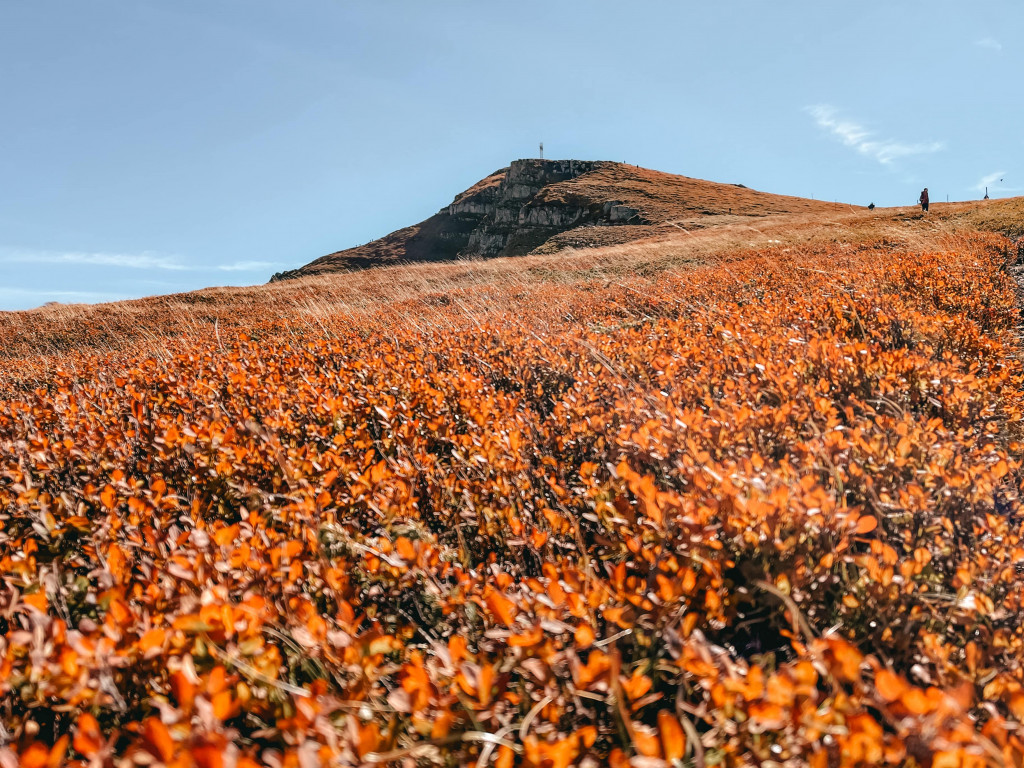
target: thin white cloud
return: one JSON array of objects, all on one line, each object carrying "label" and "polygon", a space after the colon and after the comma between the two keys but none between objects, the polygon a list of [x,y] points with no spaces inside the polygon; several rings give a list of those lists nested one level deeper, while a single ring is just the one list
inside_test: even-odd
[{"label": "thin white cloud", "polygon": [[817,125],[836,137],[846,146],[884,165],[889,165],[895,160],[909,156],[934,153],[944,149],[944,143],[936,142],[908,143],[890,139],[878,139],[873,132],[859,124],[839,117],[836,109],[828,105],[815,105],[805,109],[814,119]]},{"label": "thin white cloud", "polygon": [[985,37],[974,42],[976,46],[998,52],[1000,52],[1004,49],[1001,43],[993,38],[989,37]]},{"label": "thin white cloud", "polygon": [[122,294],[100,292],[82,291],[48,290],[39,290],[5,286],[0,287],[0,296],[15,296],[38,297],[50,296],[92,298],[102,298],[121,297]]},{"label": "thin white cloud", "polygon": [[1006,171],[996,171],[981,178],[972,188],[976,192],[981,193],[988,192],[990,196],[996,194],[1018,192],[1023,190],[1019,187],[1009,186],[1003,184],[1006,175]]},{"label": "thin white cloud", "polygon": [[221,265],[214,267],[220,271],[226,271],[230,272],[237,271],[261,271],[281,266],[279,262],[257,261],[239,261],[231,264]]},{"label": "thin white cloud", "polygon": [[5,286],[0,286],[0,301],[8,306],[0,306],[0,311],[17,311],[31,308],[47,302],[78,303],[96,303],[123,300],[131,297],[125,294],[104,292],[85,291],[52,290],[44,289],[38,290]]},{"label": "thin white cloud", "polygon": [[72,252],[12,250],[0,252],[0,261],[7,263],[82,265],[102,266],[134,269],[184,271],[191,269],[176,259],[145,252],[137,254],[82,252]]},{"label": "thin white cloud", "polygon": [[996,171],[981,178],[973,188],[977,191],[983,191],[985,188],[994,186],[996,182],[1002,180],[1005,175],[1005,171]]},{"label": "thin white cloud", "polygon": [[278,262],[258,261],[239,261],[228,264],[199,266],[186,264],[176,257],[162,256],[151,252],[129,253],[79,252],[5,249],[0,248],[0,263],[79,265],[145,270],[156,270],[182,272],[198,272],[209,271],[238,272],[266,270],[281,266]]}]

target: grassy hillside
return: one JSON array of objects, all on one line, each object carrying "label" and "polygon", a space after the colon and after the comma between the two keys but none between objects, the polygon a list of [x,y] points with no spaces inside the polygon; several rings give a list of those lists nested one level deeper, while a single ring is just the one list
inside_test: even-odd
[{"label": "grassy hillside", "polygon": [[676,765],[996,765],[1024,760],[1024,631],[1022,422],[1024,402],[1017,296],[1007,268],[1017,251],[999,234],[974,232],[982,213],[939,205],[929,219],[909,212],[798,213],[700,231],[674,227],[639,242],[553,255],[389,269],[94,307],[50,307],[0,318],[0,733],[2,765],[310,766],[319,765],[671,766]]},{"label": "grassy hillside", "polygon": [[[764,217],[791,214],[837,214],[857,210],[853,206],[756,191],[739,184],[723,184],[611,162],[582,162],[575,170],[567,171],[576,161],[521,160],[494,173],[458,195],[450,206],[420,223],[400,229],[372,242],[329,254],[299,268],[276,276],[292,278],[408,262],[441,262],[463,257],[523,255],[532,252],[552,253],[567,246],[594,247],[613,245],[663,234],[667,228],[698,229],[739,222],[759,224]],[[471,232],[488,240],[498,235],[502,244],[488,246],[472,240]],[[611,218],[612,205],[622,208],[624,218]]]}]

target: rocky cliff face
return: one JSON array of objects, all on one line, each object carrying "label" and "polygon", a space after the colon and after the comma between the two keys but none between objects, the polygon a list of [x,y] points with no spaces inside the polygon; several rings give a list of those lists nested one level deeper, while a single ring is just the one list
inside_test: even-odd
[{"label": "rocky cliff face", "polygon": [[[576,247],[623,241],[622,232],[630,239],[652,235],[656,226],[682,222],[689,226],[705,226],[710,217],[762,216],[834,205],[759,192],[737,185],[718,184],[610,162],[530,159],[513,161],[509,167],[495,172],[455,198],[453,202],[422,223],[395,232],[369,244],[333,253],[298,269],[276,274],[271,281],[321,273],[410,261],[429,261],[523,255],[542,247],[548,251],[564,241]],[[621,228],[615,236],[607,228]]]},{"label": "rocky cliff face", "polygon": [[516,251],[523,252],[526,243],[539,238],[545,239],[542,234],[520,230],[548,229],[573,225],[576,211],[541,212],[530,208],[529,203],[545,186],[574,178],[593,169],[593,163],[578,163],[574,161],[519,160],[512,163],[497,183],[470,190],[440,212],[463,225],[455,228],[470,233],[460,249],[460,256],[494,256],[502,254],[512,244]]},{"label": "rocky cliff face", "polygon": [[564,160],[560,161],[520,160],[512,163],[499,183],[455,201],[442,212],[452,217],[473,217],[473,230],[459,255],[484,257],[521,255],[529,252],[556,234],[583,225],[609,225],[628,222],[641,223],[638,212],[623,205],[580,198],[569,201],[562,199],[550,200],[542,193],[549,187],[578,178],[595,170],[602,163],[587,161]]},{"label": "rocky cliff face", "polygon": [[300,269],[276,274],[272,281],[346,268],[357,268],[401,260],[422,261],[447,260],[462,257],[488,257],[521,255],[529,252],[555,235],[581,225],[612,225],[622,223],[644,223],[637,210],[613,201],[545,199],[542,193],[550,186],[573,180],[607,164],[594,161],[559,160],[515,160],[508,168],[499,170],[459,196],[434,216],[418,225],[394,233],[364,246],[328,255]]}]

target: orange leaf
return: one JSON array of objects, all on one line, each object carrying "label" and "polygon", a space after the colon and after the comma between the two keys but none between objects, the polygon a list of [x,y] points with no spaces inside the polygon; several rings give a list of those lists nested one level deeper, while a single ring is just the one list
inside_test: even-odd
[{"label": "orange leaf", "polygon": [[496,590],[491,589],[485,595],[485,601],[488,608],[492,614],[506,626],[511,627],[515,620],[517,609],[514,603],[502,594]]},{"label": "orange leaf", "polygon": [[539,624],[524,632],[512,635],[508,640],[509,645],[513,647],[530,647],[536,645],[542,641],[544,637],[544,633]]},{"label": "orange leaf", "polygon": [[1010,696],[1009,705],[1010,711],[1018,721],[1024,721],[1024,691],[1016,691]]},{"label": "orange leaf", "polygon": [[41,591],[30,594],[22,595],[22,601],[39,611],[45,613],[48,607],[48,602],[46,594],[44,591]]},{"label": "orange leaf", "polygon": [[612,606],[603,610],[603,615],[606,620],[615,624],[621,628],[625,629],[630,627],[629,619],[626,616],[625,608],[616,606]]},{"label": "orange leaf", "polygon": [[70,736],[66,734],[59,738],[53,747],[50,751],[47,762],[47,768],[58,768],[64,764],[70,740]]},{"label": "orange leaf", "polygon": [[629,679],[623,679],[621,683],[623,690],[631,701],[636,701],[649,692],[653,684],[650,678],[636,670]]},{"label": "orange leaf", "polygon": [[933,708],[932,704],[929,700],[924,691],[918,688],[909,688],[901,696],[901,702],[911,714],[922,715],[930,712]]},{"label": "orange leaf", "polygon": [[645,727],[638,723],[634,723],[634,746],[639,754],[645,757],[658,758],[660,755],[661,746],[659,740],[652,729]]},{"label": "orange leaf", "polygon": [[194,701],[196,690],[196,686],[183,671],[179,670],[171,674],[170,681],[172,690],[180,708],[186,711],[190,711]]},{"label": "orange leaf", "polygon": [[852,645],[840,639],[836,638],[828,640],[829,647],[839,668],[837,672],[839,677],[847,681],[853,681],[860,678],[860,665],[863,660],[863,655]]},{"label": "orange leaf", "polygon": [[373,722],[363,725],[355,724],[358,731],[358,741],[356,745],[356,751],[360,758],[377,749],[381,742],[381,735],[379,726]]},{"label": "orange leaf", "polygon": [[699,617],[697,613],[692,612],[685,615],[682,624],[683,637],[688,637],[691,635],[699,619]]},{"label": "orange leaf", "polygon": [[450,732],[451,728],[455,721],[455,715],[449,710],[443,710],[434,720],[430,734],[430,738],[435,740],[444,739]]},{"label": "orange leaf", "polygon": [[158,717],[149,717],[143,723],[143,737],[150,750],[165,763],[169,762],[174,752],[174,743],[166,726]]},{"label": "orange leaf", "polygon": [[191,756],[198,768],[221,768],[225,765],[224,756],[224,750],[217,746],[210,744],[203,744],[191,748]]},{"label": "orange leaf", "polygon": [[22,752],[19,758],[19,763],[20,768],[45,768],[48,764],[50,750],[41,742],[33,742],[29,747]]},{"label": "orange leaf", "polygon": [[107,554],[107,566],[113,576],[120,581],[127,572],[127,559],[124,553],[117,544],[112,543]]},{"label": "orange leaf", "polygon": [[76,729],[73,744],[74,750],[86,757],[91,757],[99,751],[103,743],[98,722],[91,713],[82,713],[77,720]]},{"label": "orange leaf", "polygon": [[581,727],[575,734],[575,735],[585,749],[589,749],[596,743],[597,735],[597,728],[592,725]]},{"label": "orange leaf", "polygon": [[973,641],[969,641],[965,647],[965,658],[968,669],[972,675],[976,675],[980,656],[978,645]]},{"label": "orange leaf", "polygon": [[593,629],[587,624],[581,624],[576,630],[574,634],[574,638],[577,646],[582,649],[589,648],[595,640],[595,634]]},{"label": "orange leaf", "polygon": [[226,670],[224,666],[218,665],[211,670],[209,675],[206,680],[206,686],[207,692],[211,695],[219,693],[227,689],[228,683]]},{"label": "orange leaf", "polygon": [[156,655],[150,651],[159,652],[163,645],[166,635],[166,631],[161,628],[154,628],[145,633],[139,640],[138,646],[146,658]]},{"label": "orange leaf", "polygon": [[579,753],[578,740],[570,737],[555,742],[540,745],[539,750],[543,756],[542,762],[548,764],[553,768],[569,768]]},{"label": "orange leaf", "polygon": [[866,534],[876,529],[878,522],[876,518],[872,516],[865,516],[860,518],[857,522],[855,530],[856,534]]},{"label": "orange leaf", "polygon": [[213,710],[214,716],[220,720],[225,720],[234,716],[237,711],[237,706],[233,698],[230,690],[224,690],[213,695],[212,700]]},{"label": "orange leaf", "polygon": [[782,707],[776,704],[764,702],[755,702],[750,705],[749,710],[749,714],[751,721],[758,724],[761,728],[773,730],[781,728],[786,724],[786,714]]},{"label": "orange leaf", "polygon": [[234,524],[220,529],[214,533],[213,538],[218,546],[225,546],[233,541],[237,538],[239,531],[239,524]]},{"label": "orange leaf", "polygon": [[395,548],[400,557],[404,560],[411,563],[415,563],[417,559],[417,555],[416,550],[412,542],[408,538],[400,537],[395,541]]},{"label": "orange leaf", "polygon": [[111,485],[107,484],[102,491],[100,495],[101,504],[108,509],[113,509],[116,502],[116,493],[114,489]]},{"label": "orange leaf", "polygon": [[477,694],[478,699],[485,707],[491,702],[491,691],[495,677],[493,665],[485,664],[480,668],[479,681],[479,688]]},{"label": "orange leaf", "polygon": [[882,698],[889,702],[899,699],[906,691],[908,687],[907,683],[899,676],[887,669],[880,669],[875,676],[875,686]]},{"label": "orange leaf", "polygon": [[495,763],[496,768],[513,768],[515,760],[515,752],[510,747],[502,745],[499,750],[498,756]]},{"label": "orange leaf", "polygon": [[721,599],[717,592],[710,589],[705,592],[705,605],[709,611],[714,612],[718,611],[721,606]]},{"label": "orange leaf", "polygon": [[462,635],[452,635],[449,639],[448,645],[449,647],[449,653],[454,663],[457,664],[468,657],[467,643],[465,639]]},{"label": "orange leaf", "polygon": [[686,738],[679,721],[676,717],[666,710],[661,710],[658,714],[658,727],[662,743],[664,759],[670,762],[677,760],[682,760],[685,754],[686,744]]}]

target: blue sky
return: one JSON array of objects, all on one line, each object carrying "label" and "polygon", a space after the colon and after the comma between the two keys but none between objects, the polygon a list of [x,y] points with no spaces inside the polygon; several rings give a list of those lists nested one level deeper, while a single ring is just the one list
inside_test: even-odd
[{"label": "blue sky", "polygon": [[993,197],[1024,194],[1024,112],[1019,77],[1024,68],[1024,4],[1017,0],[970,3],[936,0],[670,2],[581,0],[347,1],[332,0],[0,0],[0,309],[28,308],[49,301],[105,301],[216,285],[264,283],[273,272],[376,237],[434,214],[457,193],[514,158],[535,156],[542,139],[548,157],[613,160],[781,193],[876,205],[910,205],[927,185],[934,201],[981,198],[986,183]]}]

